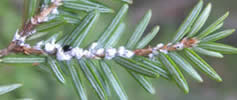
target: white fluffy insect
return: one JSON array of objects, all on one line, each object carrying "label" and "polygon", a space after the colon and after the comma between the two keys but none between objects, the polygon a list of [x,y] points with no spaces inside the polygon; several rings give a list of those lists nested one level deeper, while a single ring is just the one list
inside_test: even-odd
[{"label": "white fluffy insect", "polygon": [[176,49],[179,50],[183,50],[184,46],[184,44],[182,43],[177,43],[175,46]]},{"label": "white fluffy insect", "polygon": [[31,48],[30,44],[24,44],[24,47],[29,48]]},{"label": "white fluffy insect", "polygon": [[51,42],[45,43],[45,45],[44,49],[47,53],[51,54],[56,52],[56,50],[61,48],[61,46],[60,45],[55,43],[57,41],[55,40],[51,40]]},{"label": "white fluffy insect", "polygon": [[105,49],[104,48],[100,48],[96,50],[95,55],[104,55],[105,51]]},{"label": "white fluffy insect", "polygon": [[129,58],[133,57],[134,56],[134,52],[129,50],[126,50],[124,46],[120,46],[122,47],[119,47],[118,51],[118,55],[122,57]]},{"label": "white fluffy insect", "polygon": [[56,48],[55,44],[50,43],[46,43],[45,46],[44,50],[49,53],[53,53],[53,52]]},{"label": "white fluffy insect", "polygon": [[95,43],[92,43],[89,49],[89,50],[93,50],[96,49],[97,45],[98,47],[98,43],[94,42]]},{"label": "white fluffy insect", "polygon": [[87,50],[84,50],[83,55],[87,58],[95,58],[95,55],[91,52]]},{"label": "white fluffy insect", "polygon": [[154,54],[151,53],[147,56],[151,59],[153,59],[154,58]]},{"label": "white fluffy insect", "polygon": [[71,53],[69,52],[64,52],[62,48],[59,48],[57,51],[57,52],[56,56],[59,61],[67,61],[72,59]]},{"label": "white fluffy insect", "polygon": [[114,58],[116,56],[117,52],[118,51],[114,48],[111,48],[107,49],[105,54],[105,58],[109,60]]},{"label": "white fluffy insect", "polygon": [[81,59],[83,56],[83,49],[76,47],[77,48],[73,48],[71,51],[71,55],[75,57],[77,58],[75,59]]},{"label": "white fluffy insect", "polygon": [[19,41],[24,43],[26,38],[26,36],[21,36],[19,33],[19,31],[18,28],[14,36],[12,41]]},{"label": "white fluffy insect", "polygon": [[59,14],[59,12],[57,8],[55,8],[52,10],[52,14],[57,14],[55,15]]},{"label": "white fluffy insect", "polygon": [[31,19],[31,23],[34,25],[38,23],[38,22],[33,16]]},{"label": "white fluffy insect", "polygon": [[46,17],[42,20],[39,18],[38,19],[38,23],[44,22],[48,22],[49,21],[49,17],[48,16]]},{"label": "white fluffy insect", "polygon": [[19,29],[17,29],[13,38],[13,41],[18,40],[22,37],[19,35]]},{"label": "white fluffy insect", "polygon": [[163,47],[165,45],[162,43],[160,43],[156,45],[157,46],[153,48],[156,50],[157,50]]},{"label": "white fluffy insect", "polygon": [[168,50],[163,49],[165,50],[162,49],[158,50],[163,53],[168,54]]}]

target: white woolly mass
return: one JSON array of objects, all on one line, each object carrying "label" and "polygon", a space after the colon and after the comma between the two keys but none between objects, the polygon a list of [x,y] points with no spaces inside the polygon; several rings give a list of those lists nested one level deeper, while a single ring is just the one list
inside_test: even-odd
[{"label": "white woolly mass", "polygon": [[95,53],[95,55],[104,55],[105,49],[103,48],[99,48],[101,49],[97,49]]},{"label": "white woolly mass", "polygon": [[46,17],[42,20],[41,21],[39,17],[38,19],[38,23],[44,22],[48,22],[49,21],[49,17]]},{"label": "white woolly mass", "polygon": [[124,57],[129,58],[133,57],[135,55],[133,51],[130,51],[128,49]]},{"label": "white woolly mass", "polygon": [[67,61],[72,59],[72,57],[70,53],[71,52],[64,52],[62,48],[59,48],[57,51],[57,52],[56,56],[59,61]]},{"label": "white woolly mass", "polygon": [[89,49],[90,50],[95,50],[98,45],[99,44],[95,42],[93,43],[92,43]]},{"label": "white woolly mass", "polygon": [[22,42],[25,42],[26,38],[26,36],[23,36],[18,39],[18,40]]},{"label": "white woolly mass", "polygon": [[151,59],[153,59],[154,58],[154,54],[151,53],[147,56]]},{"label": "white woolly mass", "polygon": [[157,46],[153,48],[156,50],[157,50],[163,47],[165,45],[162,43],[160,43],[156,45]]},{"label": "white woolly mass", "polygon": [[108,50],[107,48],[105,55],[105,59],[109,59],[108,60],[112,59],[116,56],[117,52],[118,51],[114,48],[109,48]]},{"label": "white woolly mass", "polygon": [[76,47],[77,48],[73,48],[71,51],[71,55],[77,58],[77,59],[81,59],[83,55],[83,49]]},{"label": "white woolly mass", "polygon": [[91,52],[87,50],[84,50],[83,55],[87,58],[95,58],[95,55]]},{"label": "white woolly mass", "polygon": [[123,56],[125,53],[125,48],[126,47],[122,46],[120,47],[119,47],[118,51],[118,55],[121,56]]},{"label": "white woolly mass", "polygon": [[159,51],[163,53],[168,54],[168,51],[166,50],[160,49]]},{"label": "white woolly mass", "polygon": [[176,49],[178,50],[182,50],[184,48],[184,44],[182,43],[177,43],[175,46]]},{"label": "white woolly mass", "polygon": [[56,47],[53,45],[55,44],[47,43],[45,44],[45,48],[44,48],[46,52],[51,53],[55,50]]},{"label": "white woolly mass", "polygon": [[24,43],[26,39],[26,36],[20,36],[19,32],[18,28],[14,36],[12,41],[18,41]]},{"label": "white woolly mass", "polygon": [[24,44],[24,47],[29,48],[31,48],[30,44]]},{"label": "white woolly mass", "polygon": [[173,43],[168,43],[167,46],[171,46],[172,44]]},{"label": "white woolly mass", "polygon": [[51,53],[49,54],[55,53],[56,50],[61,48],[61,46],[60,45],[55,43],[55,40],[52,40],[51,43],[49,42],[45,44],[45,46],[44,50],[49,53]]},{"label": "white woolly mass", "polygon": [[55,8],[52,10],[52,14],[57,14],[55,15],[59,14],[59,12],[57,8]]},{"label": "white woolly mass", "polygon": [[18,40],[22,37],[19,35],[19,29],[17,29],[15,34],[13,38],[13,41]]},{"label": "white woolly mass", "polygon": [[37,43],[36,44],[33,48],[39,50],[41,50],[44,44],[44,41],[41,41]]},{"label": "white woolly mass", "polygon": [[37,24],[37,19],[36,21],[34,17],[31,18],[31,23],[33,24]]},{"label": "white woolly mass", "polygon": [[134,56],[134,52],[129,50],[126,50],[124,46],[120,46],[122,47],[119,47],[118,51],[118,55],[122,57],[128,58],[132,58],[130,57]]}]

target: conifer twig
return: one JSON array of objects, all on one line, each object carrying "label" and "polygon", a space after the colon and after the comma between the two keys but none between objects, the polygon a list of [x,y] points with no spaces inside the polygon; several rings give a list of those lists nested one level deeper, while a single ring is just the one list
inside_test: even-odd
[{"label": "conifer twig", "polygon": [[33,54],[41,54],[42,52],[43,51],[39,50],[32,48],[27,44],[25,44],[25,39],[29,37],[31,35],[37,31],[34,30],[36,26],[46,21],[48,21],[48,16],[49,14],[57,12],[57,8],[61,5],[62,5],[62,0],[52,0],[52,2],[49,6],[45,8],[29,20],[24,23],[22,29],[16,31],[15,35],[12,41],[7,48],[4,49],[0,51],[0,57],[5,56],[12,52],[16,53]]}]

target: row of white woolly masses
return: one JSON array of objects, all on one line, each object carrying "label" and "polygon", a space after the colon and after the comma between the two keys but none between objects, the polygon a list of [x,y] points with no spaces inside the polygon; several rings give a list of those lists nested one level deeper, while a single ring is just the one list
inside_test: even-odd
[{"label": "row of white woolly masses", "polygon": [[64,51],[62,46],[58,44],[55,43],[55,40],[52,41],[47,43],[42,42],[42,41],[38,43],[33,47],[36,49],[42,50],[43,44],[44,46],[44,51],[49,54],[56,54],[57,59],[61,61],[66,60],[71,60],[72,58],[81,59],[83,57],[93,59],[101,59],[101,57],[105,58],[106,59],[112,59],[117,56],[125,57],[126,58],[130,58],[134,56],[134,52],[130,50],[124,49],[126,48],[122,46],[117,49],[115,48],[110,48],[106,49],[102,48],[97,48],[98,44],[96,43],[92,43],[92,44],[87,51],[82,48],[76,47],[71,49],[67,51]]},{"label": "row of white woolly masses", "polygon": [[[83,57],[93,59],[101,59],[102,57],[105,59],[109,59],[107,60],[113,59],[113,58],[118,56],[126,58],[131,58],[136,54],[131,50],[129,50],[122,46],[116,49],[117,48],[106,48],[108,49],[102,48],[96,48],[98,47],[98,43],[92,43],[92,44],[87,51],[82,48],[77,47],[73,48],[69,49],[71,50],[65,51],[63,50],[63,46],[60,45],[55,43],[55,40],[50,41],[52,42],[45,43],[42,41],[37,43],[36,46],[34,46],[35,49],[42,50],[42,46],[44,50],[44,51],[49,54],[56,54],[57,59],[61,61],[67,60],[71,60],[73,58],[80,59]],[[164,50],[159,49],[165,45],[161,44],[158,44],[155,48],[154,46],[152,53],[151,52],[148,56],[151,58],[152,58],[156,55],[158,55],[158,51],[166,53],[168,52]]]},{"label": "row of white woolly masses", "polygon": [[[97,47],[97,43],[93,43],[88,50],[84,50],[81,48],[75,47],[77,48],[72,48],[72,49],[68,51],[64,51],[62,46],[58,44],[55,43],[55,40],[52,40],[52,41],[48,43],[44,43],[43,41],[37,43],[33,48],[37,49],[38,50],[44,50],[46,53],[51,54],[56,54],[57,59],[61,61],[66,60],[70,60],[73,58],[81,59],[82,57],[96,59],[101,59],[101,57],[104,57],[106,59],[112,59],[117,56],[125,57],[126,58],[130,58],[134,56],[135,55],[133,51],[129,50],[128,50],[123,46],[119,47],[118,49],[114,48],[110,48],[106,49],[102,48],[95,48]],[[37,32],[34,30],[33,30],[26,36],[20,36],[18,30],[17,31],[13,39],[13,41],[18,41],[20,46],[25,46],[23,47],[31,48],[31,46],[30,45],[25,43],[25,41],[26,37],[35,33]],[[35,19],[32,17],[30,21],[31,21],[32,24],[35,24],[49,21],[52,18],[48,18],[53,16],[50,15],[55,15],[59,14],[59,13],[56,6],[56,8],[52,10],[51,14],[50,14],[42,19],[41,18]],[[148,56],[152,59],[152,58],[160,53],[158,51],[168,54],[168,50],[166,50],[160,49],[165,45],[161,43],[156,46],[157,47],[152,48],[152,54],[151,52]],[[181,43],[177,43],[176,46],[177,50],[183,49],[184,45]],[[58,6],[62,5],[61,0],[51,0],[52,3],[56,3]],[[47,9],[47,6],[45,5],[42,6],[43,9],[41,10]],[[169,44],[167,45],[171,45],[173,44]],[[41,48],[44,47],[43,49]]]},{"label": "row of white woolly masses", "polygon": [[[91,45],[88,50],[81,48],[77,47],[73,48],[71,48],[67,51],[64,51],[62,46],[60,44],[56,44],[55,41],[57,40],[52,40],[51,42],[45,43],[42,41],[37,43],[36,46],[34,46],[35,49],[42,50],[42,46],[44,50],[44,51],[49,54],[56,54],[57,59],[61,61],[66,60],[70,60],[73,58],[80,59],[83,57],[93,59],[102,59],[102,58],[110,60],[118,56],[126,58],[131,58],[136,54],[131,50],[126,49],[124,46],[120,46],[119,48],[98,48],[98,43],[95,42],[91,44]],[[165,45],[161,43],[159,44],[157,44],[153,49],[152,47],[152,52],[147,56],[151,59],[152,59],[160,53],[158,52],[162,52],[166,54],[168,53],[168,50],[162,49],[161,48]],[[176,43],[175,46],[177,50],[182,50],[184,47],[183,43]],[[172,44],[167,44],[170,45]]]}]

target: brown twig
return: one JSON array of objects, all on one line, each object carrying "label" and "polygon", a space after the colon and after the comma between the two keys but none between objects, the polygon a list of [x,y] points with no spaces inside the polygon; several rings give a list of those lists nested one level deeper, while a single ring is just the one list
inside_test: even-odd
[{"label": "brown twig", "polygon": [[[182,44],[183,46],[183,48],[189,48],[194,46],[198,44],[199,42],[199,40],[195,38],[183,38],[185,39],[181,40],[181,42],[173,45],[167,44],[159,48],[161,49],[158,50],[168,51],[166,52],[171,51],[176,51],[178,48],[179,50],[178,45]],[[135,55],[142,56],[147,56],[153,52],[153,48],[149,47],[148,48],[142,49],[138,49],[134,50]]]}]

